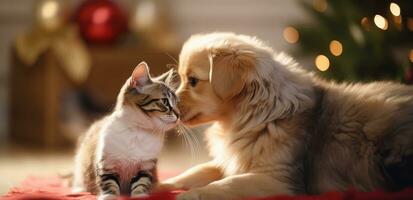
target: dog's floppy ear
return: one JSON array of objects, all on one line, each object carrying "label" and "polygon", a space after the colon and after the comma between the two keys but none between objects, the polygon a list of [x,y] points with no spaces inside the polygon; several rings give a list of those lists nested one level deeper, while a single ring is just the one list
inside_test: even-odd
[{"label": "dog's floppy ear", "polygon": [[256,57],[254,52],[245,50],[233,49],[214,49],[210,54],[209,58],[210,60],[210,65],[209,80],[215,93],[223,100],[228,100],[235,96],[241,92],[245,85],[249,80],[252,72],[256,63]]}]

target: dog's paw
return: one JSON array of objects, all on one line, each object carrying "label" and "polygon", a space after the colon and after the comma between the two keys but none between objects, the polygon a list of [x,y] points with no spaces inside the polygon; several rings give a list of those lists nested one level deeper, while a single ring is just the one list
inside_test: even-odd
[{"label": "dog's paw", "polygon": [[181,189],[174,184],[168,183],[158,183],[160,184],[156,184],[153,189],[152,187],[152,192],[162,192],[175,190],[179,189]]},{"label": "dog's paw", "polygon": [[99,195],[97,199],[98,200],[115,200],[119,197],[117,195],[109,194],[101,194],[103,195]]},{"label": "dog's paw", "polygon": [[218,190],[202,189],[194,189],[180,194],[175,198],[178,200],[223,200],[227,199],[224,194],[220,194]]},{"label": "dog's paw", "polygon": [[180,194],[176,197],[176,200],[201,200],[199,191],[191,190]]}]

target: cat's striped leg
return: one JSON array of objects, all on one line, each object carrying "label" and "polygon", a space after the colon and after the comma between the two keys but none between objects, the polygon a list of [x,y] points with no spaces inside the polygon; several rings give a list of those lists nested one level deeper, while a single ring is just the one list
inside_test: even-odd
[{"label": "cat's striped leg", "polygon": [[131,197],[140,197],[147,196],[153,185],[153,181],[154,179],[153,174],[149,171],[145,171],[147,170],[143,171],[139,171],[139,172],[136,176],[131,179],[131,184],[130,182],[131,188]]},{"label": "cat's striped leg", "polygon": [[120,194],[120,190],[119,177],[117,174],[111,173],[106,173],[99,176],[99,184],[100,190],[98,199],[101,200],[109,200],[116,199]]}]

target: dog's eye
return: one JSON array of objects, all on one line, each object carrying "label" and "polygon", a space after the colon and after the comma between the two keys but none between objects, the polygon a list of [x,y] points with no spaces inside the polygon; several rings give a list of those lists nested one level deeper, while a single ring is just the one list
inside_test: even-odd
[{"label": "dog's eye", "polygon": [[198,79],[194,77],[189,77],[188,80],[189,84],[193,87],[195,87],[197,84],[199,80],[200,79]]}]

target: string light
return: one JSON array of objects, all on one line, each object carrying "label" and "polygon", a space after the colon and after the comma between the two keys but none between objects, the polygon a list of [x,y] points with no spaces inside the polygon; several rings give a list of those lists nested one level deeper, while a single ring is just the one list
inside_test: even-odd
[{"label": "string light", "polygon": [[390,11],[393,15],[394,16],[393,19],[395,23],[395,25],[398,30],[402,30],[402,18],[400,14],[401,14],[401,10],[399,5],[393,2],[391,3],[390,4]]},{"label": "string light", "polygon": [[410,49],[409,58],[410,62],[412,62],[413,64],[413,48],[411,51]]},{"label": "string light", "polygon": [[400,11],[401,13],[399,5],[393,2],[390,4],[390,9],[391,13],[395,16],[400,16]]},{"label": "string light", "polygon": [[290,27],[286,27],[283,32],[283,36],[284,38],[287,42],[292,44],[297,42],[299,38],[299,32],[294,27],[288,26]]},{"label": "string light", "polygon": [[386,20],[383,16],[379,15],[375,15],[374,20],[375,25],[379,28],[383,30],[387,30],[388,26],[387,18]]},{"label": "string light", "polygon": [[330,42],[329,48],[331,53],[335,56],[340,56],[342,54],[343,50],[342,44],[338,41],[336,40],[334,40]]},{"label": "string light", "polygon": [[323,71],[325,71],[329,69],[330,63],[329,59],[326,56],[322,55],[318,55],[315,60],[315,64],[318,70]]},{"label": "string light", "polygon": [[314,0],[313,3],[313,5],[314,9],[320,12],[325,12],[328,6],[326,0]]}]

